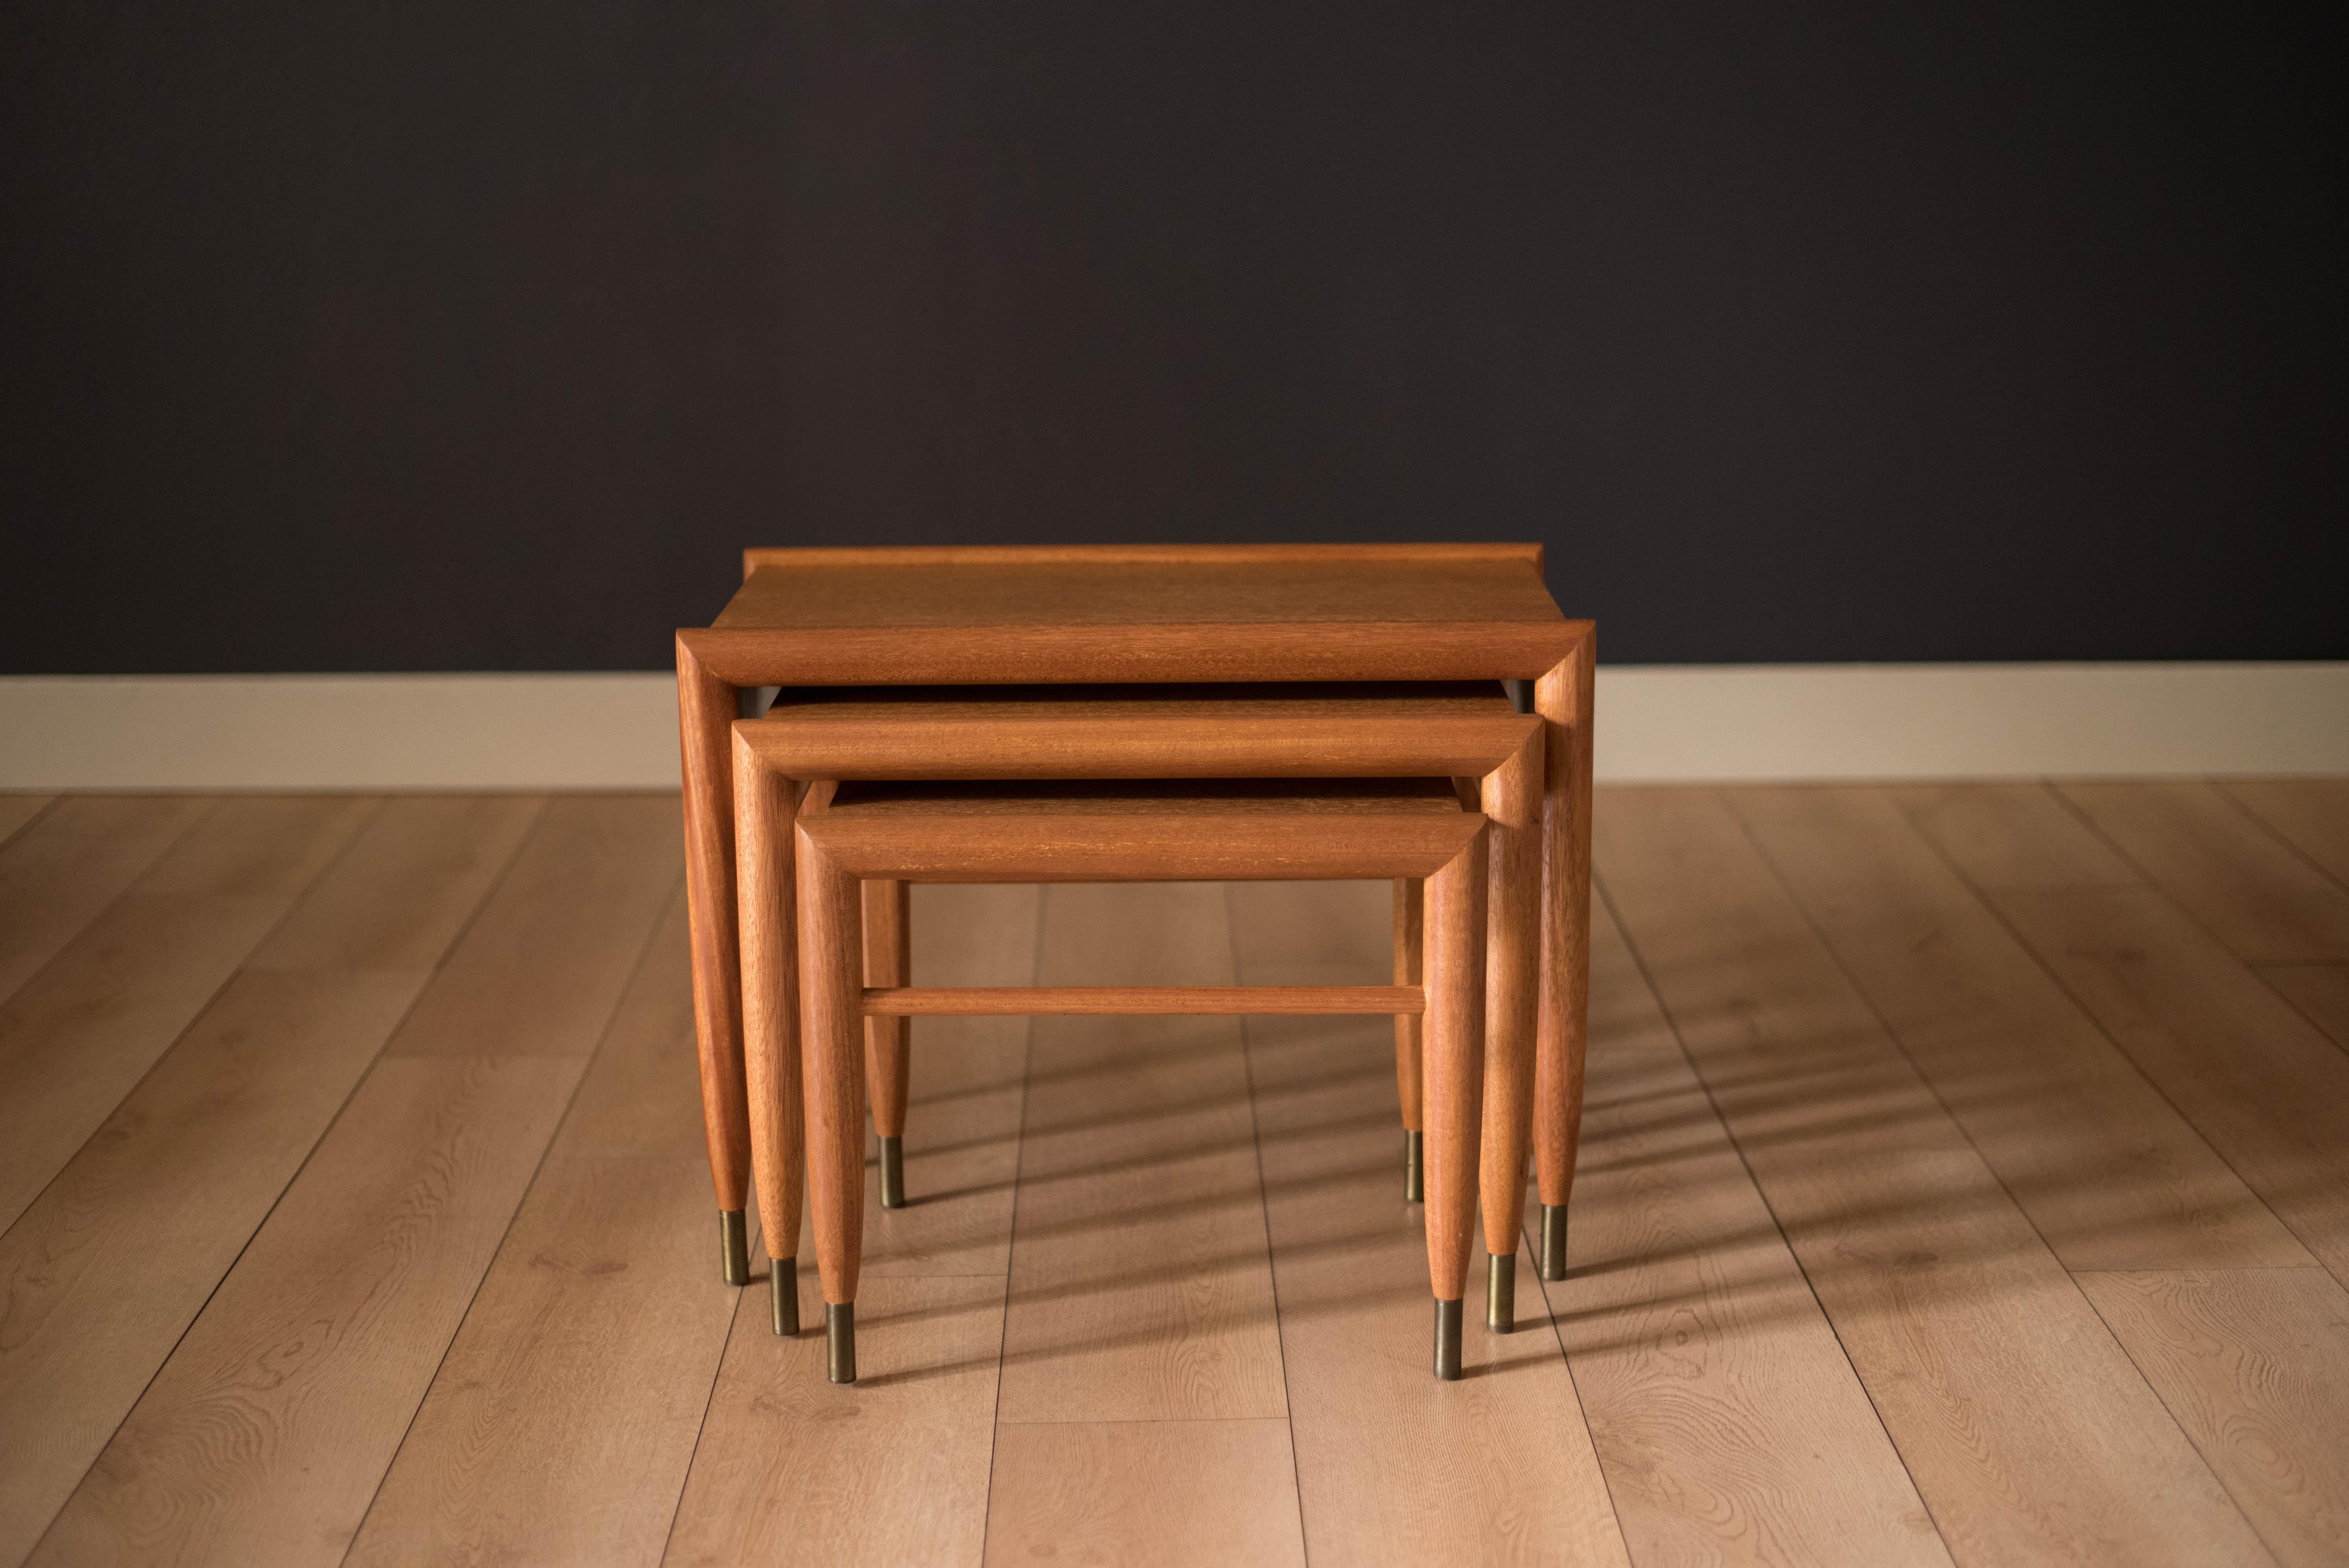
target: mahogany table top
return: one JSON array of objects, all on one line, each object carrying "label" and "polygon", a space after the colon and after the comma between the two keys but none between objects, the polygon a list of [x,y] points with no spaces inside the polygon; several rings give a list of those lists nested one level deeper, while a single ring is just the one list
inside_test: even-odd
[{"label": "mahogany table top", "polygon": [[679,631],[679,640],[714,676],[736,686],[972,684],[1077,682],[1449,680],[1536,677],[1559,662],[1590,628],[1563,617],[1544,586],[1538,544],[997,548],[747,551],[745,583],[710,627]]}]

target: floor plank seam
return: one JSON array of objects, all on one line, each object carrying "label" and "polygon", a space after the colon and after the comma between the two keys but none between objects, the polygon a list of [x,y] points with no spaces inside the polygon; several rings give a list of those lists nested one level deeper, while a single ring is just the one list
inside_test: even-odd
[{"label": "floor plank seam", "polygon": [[[1895,801],[1895,809],[1916,830],[1930,850],[2096,1032],[2119,1053],[2147,1088],[2239,1181],[2251,1200],[2256,1202],[2315,1259],[2317,1249],[2267,1199],[2258,1187],[2215,1145],[2192,1116],[2172,1097],[2085,1000],[1986,892],[1941,846],[1932,834],[1917,824],[1914,815]],[[2335,1274],[2336,1281],[2349,1288],[2349,1282]],[[2318,1258],[2316,1266],[2328,1267]],[[2220,944],[2220,952],[2233,955]]]},{"label": "floor plank seam", "polygon": [[[2230,958],[2259,978],[2263,988],[2274,989],[2258,971],[2258,966],[2240,954],[2218,932],[2166,886],[2067,793],[2062,779],[2042,779],[2038,785],[2058,808],[2127,868],[2143,888],[2147,889]],[[2209,783],[2208,779],[2186,781]]]},{"label": "floor plank seam", "polygon": [[154,869],[182,847],[227,805],[227,796],[204,797],[200,795],[178,797],[181,799],[208,799],[208,804],[143,866],[136,875],[126,882],[117,898],[129,895],[153,872]]},{"label": "floor plank seam", "polygon": [[2333,885],[2349,893],[2349,882],[2344,882],[2327,866],[2259,812],[2222,779],[2213,779],[2205,780],[2217,793],[2273,841]]},{"label": "floor plank seam", "polygon": [[2131,1268],[2082,1268],[2066,1270],[2075,1277],[2103,1275],[2125,1276],[2146,1274],[2190,1274],[2198,1275],[2222,1275],[2313,1272],[2331,1275],[2319,1260],[2305,1264],[2287,1264],[2199,1265],[2189,1268],[2164,1267]]},{"label": "floor plank seam", "polygon": [[[2067,1267],[2033,1215],[2023,1205],[2004,1177],[1977,1143],[1972,1132],[1949,1105],[1940,1088],[1921,1068],[1902,1036],[1851,968],[1741,811],[1726,802],[1730,815],[1759,861],[1845,985],[1893,1047],[1915,1080],[1931,1100],[2064,1279],[2138,1375],[2147,1395],[2163,1410],[2189,1449],[2225,1491],[2223,1481],[2141,1368]],[[2244,1524],[2257,1533],[2255,1525],[2229,1491]],[[1903,818],[1913,836],[1924,838]],[[1979,892],[1974,893],[1977,903],[1987,905]]]},{"label": "floor plank seam", "polygon": [[[349,851],[359,837],[388,806],[388,799],[378,799],[375,810],[326,861],[315,875],[289,898],[286,907],[278,919],[258,935],[251,947],[228,971],[221,982],[190,1015],[186,1022],[134,1081],[130,1083],[98,1124],[98,1130],[151,1078],[217,1004],[222,996],[245,971],[246,961],[262,950],[294,914],[302,902]],[[22,1212],[0,1233],[4,1237],[26,1217],[88,1145],[87,1138],[27,1200]],[[124,897],[128,897],[143,879],[172,851],[169,847],[115,899],[92,916],[92,924]],[[173,840],[173,849],[186,838]],[[28,976],[26,984],[29,986],[34,976]]]},{"label": "floor plank seam", "polygon": [[[1574,1399],[1574,1413],[1590,1439],[1593,1459],[1626,1559],[1636,1563],[1632,1552],[1633,1534],[1626,1528],[1606,1462],[1600,1454],[1596,1432],[1591,1429],[1588,1405],[1581,1395],[1571,1356],[1567,1350],[1557,1304],[1552,1300],[1549,1287],[1554,1283],[1563,1287],[1573,1274],[1569,1266],[1564,1278],[1554,1282],[1543,1279],[1537,1265],[1533,1272]],[[1536,1261],[1539,1258],[1539,1247],[1530,1213],[1521,1225],[1520,1238]],[[1571,1202],[1571,1185],[1569,1181],[1568,1199]]]},{"label": "floor plank seam", "polygon": [[[153,871],[181,847],[220,810],[224,801],[216,797],[181,830],[166,843],[132,875],[113,896],[101,904],[68,934],[40,965],[24,976],[0,998],[2,1006],[29,988],[77,941],[122,899],[130,895]],[[46,816],[57,802],[40,815]],[[59,802],[67,798],[60,794]]]},{"label": "floor plank seam", "polygon": [[[2338,1039],[2298,1001],[2276,986],[2267,971],[2275,961],[2255,961],[2238,953],[2194,915],[2182,900],[2174,896],[2103,830],[2055,784],[2050,792],[2096,837],[2114,850],[2137,876],[2257,977],[2267,991],[2304,1019],[2318,1033],[2349,1055],[2349,1039]],[[2331,885],[2349,893],[2349,884],[2344,884],[2328,868],[2270,822],[2217,779],[2199,779],[2287,852]],[[2309,964],[2324,964],[2325,960],[2309,960]]]},{"label": "floor plank seam", "polygon": [[60,802],[68,797],[61,793],[54,796],[5,837],[0,839],[0,851],[4,851],[32,830],[56,810]]},{"label": "floor plank seam", "polygon": [[2313,960],[2309,961],[2271,961],[2254,963],[2249,965],[2275,997],[2310,1026],[2317,1034],[2332,1042],[2345,1054],[2349,1054],[2349,1037],[2336,1037],[2324,1021],[2310,1012],[2302,1003],[2276,985],[2271,972],[2277,969],[2306,968],[2327,969],[2342,966],[2334,961]]},{"label": "floor plank seam", "polygon": [[366,1521],[370,1517],[426,1404],[471,1316],[511,1237],[515,1224],[545,1171],[547,1157],[559,1139],[597,1059],[601,1057],[622,1006],[657,946],[663,921],[683,893],[684,875],[681,868],[651,923],[626,979],[615,993],[611,1011],[599,1029],[595,1044],[582,1065],[560,1116],[556,1118],[528,1181],[523,1186],[496,1245],[474,1284],[464,1312],[459,1315],[430,1376],[424,1379],[398,1443],[394,1447],[337,1563],[346,1563],[365,1532]]},{"label": "floor plank seam", "polygon": [[1644,984],[1655,1002],[1729,1147],[1736,1154],[1750,1187],[1770,1217],[1780,1243],[1794,1263],[1816,1311],[1843,1355],[1855,1384],[1868,1402],[1879,1430],[1951,1561],[1957,1561],[1945,1530],[1886,1420],[1874,1393],[1851,1356],[1839,1327],[1825,1306],[1797,1250],[1794,1248],[1774,1202],[1755,1175],[1744,1146],[1721,1110],[1713,1088],[1686,1044],[1680,1022],[1663,995],[1629,924],[1623,919],[1597,869],[1594,860],[1591,876],[1593,894],[1605,904]]},{"label": "floor plank seam", "polygon": [[[1933,1102],[2059,1269],[2071,1273],[2037,1222],[2025,1208],[1930,1078],[1924,1072],[1895,1024],[1887,1016],[1755,834],[1743,814],[1732,808],[1731,814],[1757,857],[1843,982],[1897,1052],[1917,1083]],[[1977,904],[1985,902],[1976,893]]]},{"label": "floor plank seam", "polygon": [[[985,1559],[992,1516],[999,1431],[1006,1423],[1000,1419],[1001,1394],[1006,1366],[1017,1233],[1017,1217],[1024,1169],[1026,1121],[1032,1069],[1035,1019],[1026,1019],[1023,1034],[1019,1133],[1014,1153],[1011,1203],[1007,1223],[995,1404],[988,1427],[988,1481],[983,1508],[979,1540],[981,1561]],[[1039,886],[1028,984],[1040,984],[1042,971],[1046,914],[1051,891],[1050,886]]]},{"label": "floor plank seam", "polygon": [[[1238,1018],[1244,1082],[1246,1086],[1265,1243],[1268,1286],[1272,1298],[1277,1358],[1281,1370],[1284,1422],[1288,1425],[1292,1469],[1291,1492],[1296,1503],[1300,1560],[1309,1568],[1312,1552],[1302,1523],[1301,1464],[1297,1449],[1293,1400],[1289,1392],[1284,1330],[1280,1320],[1278,1271],[1271,1243],[1271,1223],[1254,1076],[1254,1040],[1247,1016]],[[1232,907],[1232,883],[1226,882],[1223,890],[1233,981],[1239,984],[1245,968],[1238,946],[1238,924]]]},{"label": "floor plank seam", "polygon": [[[739,1319],[744,1297],[750,1294],[748,1286],[735,1287],[734,1309],[730,1315],[727,1334],[720,1342],[720,1352],[711,1367],[709,1384],[701,1418],[697,1426],[696,1438],[680,1478],[670,1520],[657,1563],[666,1563],[673,1548],[676,1532],[682,1514],[682,1504],[690,1487],[690,1479],[698,1462],[710,1409],[722,1377],[725,1362]],[[770,1259],[770,1270],[775,1265]]]}]

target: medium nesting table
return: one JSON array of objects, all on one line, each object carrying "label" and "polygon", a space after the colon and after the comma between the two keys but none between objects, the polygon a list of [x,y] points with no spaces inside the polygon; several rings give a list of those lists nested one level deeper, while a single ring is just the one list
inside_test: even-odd
[{"label": "medium nesting table", "polygon": [[[909,1068],[903,1037],[873,1028],[918,1014],[1371,1012],[1429,1028],[1399,1032],[1398,1086],[1414,1154],[1425,1127],[1424,1196],[1440,1378],[1460,1374],[1461,1272],[1480,1190],[1487,1246],[1487,1327],[1511,1331],[1537,1049],[1542,721],[1516,710],[1493,682],[1306,685],[840,688],[799,693],[734,727],[740,910],[754,1182],[768,1244],[776,1333],[795,1334],[803,1119],[817,1227],[834,1380],[854,1381],[854,1299],[862,1228],[862,1114],[869,1102],[881,1144],[883,1204],[903,1203],[902,1171],[892,1180]],[[1271,880],[1396,876],[1400,905],[1426,912],[1434,889],[1449,889],[1454,905],[1412,950],[1443,957],[1384,987],[912,987],[891,939],[875,943],[872,912],[899,903],[907,876],[925,881]],[[864,1051],[840,1052],[861,1019]],[[796,988],[803,1027],[788,1017]]]},{"label": "medium nesting table", "polygon": [[1499,680],[1531,683],[1532,708],[1546,720],[1534,1155],[1543,1214],[1538,1264],[1545,1278],[1561,1278],[1581,1091],[1587,997],[1593,624],[1564,618],[1545,588],[1539,545],[972,547],[748,550],[743,584],[712,625],[677,633],[693,985],[705,1118],[729,1282],[747,1283],[745,1209],[752,1163],[743,1047],[730,731],[744,689],[847,686]]}]

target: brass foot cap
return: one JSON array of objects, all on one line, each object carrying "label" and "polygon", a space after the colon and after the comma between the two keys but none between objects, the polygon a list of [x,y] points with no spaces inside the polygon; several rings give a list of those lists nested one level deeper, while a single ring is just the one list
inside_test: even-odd
[{"label": "brass foot cap", "polygon": [[797,1282],[796,1258],[771,1261],[771,1295],[772,1332],[779,1336],[796,1336],[801,1329]]},{"label": "brass foot cap", "polygon": [[1542,1280],[1554,1282],[1565,1279],[1567,1274],[1567,1206],[1542,1204],[1541,1212],[1539,1270]]},{"label": "brass foot cap", "polygon": [[880,1198],[883,1208],[900,1209],[905,1206],[903,1161],[902,1138],[884,1136],[878,1139],[879,1150]]},{"label": "brass foot cap", "polygon": [[1414,1203],[1424,1202],[1424,1157],[1423,1134],[1419,1131],[1405,1131],[1405,1202]]},{"label": "brass foot cap", "polygon": [[835,1384],[853,1384],[856,1379],[854,1304],[827,1304],[825,1310],[827,1346],[827,1369],[830,1381]]},{"label": "brass foot cap", "polygon": [[721,1277],[726,1284],[738,1287],[747,1284],[750,1274],[746,1219],[745,1211],[721,1211],[719,1216],[721,1245]]},{"label": "brass foot cap", "polygon": [[1503,1334],[1512,1333],[1515,1327],[1514,1308],[1516,1255],[1488,1254],[1486,1325],[1489,1331]]},{"label": "brass foot cap", "polygon": [[1435,1314],[1434,1375],[1440,1380],[1458,1380],[1462,1375],[1462,1335],[1464,1302],[1462,1298],[1438,1299],[1434,1302]]}]

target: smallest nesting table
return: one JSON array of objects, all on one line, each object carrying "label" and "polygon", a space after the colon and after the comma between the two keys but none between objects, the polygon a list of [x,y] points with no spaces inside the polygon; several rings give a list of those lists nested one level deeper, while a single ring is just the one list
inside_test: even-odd
[{"label": "smallest nesting table", "polygon": [[[824,1298],[831,1380],[855,1381],[854,1303],[860,1265],[864,1161],[864,1018],[904,1006],[932,1012],[1216,1013],[1254,1011],[1226,987],[1015,987],[993,994],[903,987],[866,989],[862,939],[862,880],[1085,882],[1407,878],[1423,881],[1427,927],[1425,983],[1367,999],[1377,1008],[1425,1014],[1428,1142],[1426,1235],[1434,1309],[1436,1377],[1461,1377],[1464,1288],[1476,1202],[1479,1104],[1490,1081],[1482,1071],[1489,822],[1443,778],[814,784],[789,818],[790,782],[763,769],[744,746],[743,920],[764,936],[750,944],[744,968],[757,995],[774,996],[785,988],[777,917],[791,903],[781,884],[786,866],[795,872],[797,943],[804,1044],[806,1169]],[[1347,1013],[1364,1000],[1330,987],[1247,987],[1263,1010]],[[781,1088],[788,1134],[793,1078],[774,1028],[751,1033],[751,1077]],[[758,1151],[761,1196],[797,1172],[798,1139]],[[779,1290],[790,1284],[796,1238],[787,1235],[775,1264]],[[1507,1182],[1521,1205],[1525,1171],[1519,1144]],[[1512,1219],[1505,1243],[1512,1259],[1519,1241]],[[791,1219],[798,1218],[797,1191],[786,1192]]]}]

